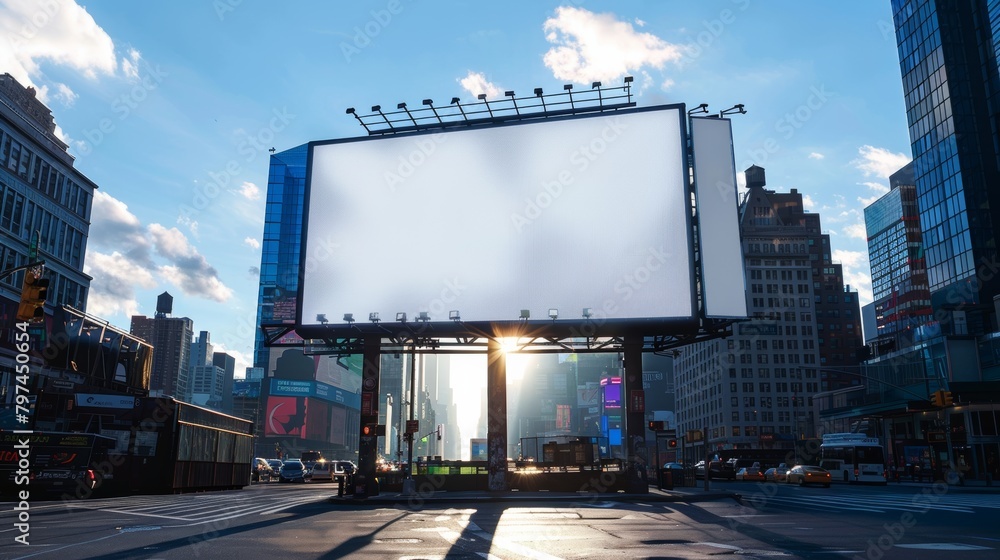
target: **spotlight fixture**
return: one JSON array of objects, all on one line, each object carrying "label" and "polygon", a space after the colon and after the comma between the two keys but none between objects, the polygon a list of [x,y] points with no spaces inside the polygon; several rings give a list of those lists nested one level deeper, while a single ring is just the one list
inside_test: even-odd
[{"label": "spotlight fixture", "polygon": [[397,312],[396,317],[397,322],[405,323],[407,319],[407,316],[405,312]]},{"label": "spotlight fixture", "polygon": [[377,312],[371,312],[369,315],[369,321],[376,324],[380,322],[379,313]]},{"label": "spotlight fixture", "polygon": [[592,308],[583,308],[582,314],[583,318],[587,319],[591,318],[593,314],[592,312]]},{"label": "spotlight fixture", "polygon": [[542,104],[543,112],[547,111],[547,107],[545,102],[545,98],[543,94],[543,88],[535,88],[533,91],[534,95],[540,99]]},{"label": "spotlight fixture", "polygon": [[720,118],[726,115],[737,113],[740,114],[747,114],[743,104],[737,104],[730,108],[719,112],[719,116]]},{"label": "spotlight fixture", "polygon": [[451,100],[451,104],[453,105],[457,105],[464,120],[468,120],[468,118],[464,111],[463,107],[460,102],[460,98],[454,96]]},{"label": "spotlight fixture", "polygon": [[526,320],[530,318],[530,310],[526,309],[522,309],[520,312],[520,319],[522,320]]},{"label": "spotlight fixture", "polygon": [[429,313],[425,311],[422,311],[418,313],[417,321],[425,323],[429,321],[430,317],[429,318]]},{"label": "spotlight fixture", "polygon": [[316,317],[317,322],[318,322],[325,325],[328,321],[326,315],[324,314],[317,314]]},{"label": "spotlight fixture", "polygon": [[702,103],[696,107],[689,110],[687,114],[692,115],[704,113],[708,113],[708,103]]},{"label": "spotlight fixture", "polygon": [[550,319],[555,320],[558,318],[558,309],[554,308],[550,308],[548,311],[548,315]]},{"label": "spotlight fixture", "polygon": [[477,98],[484,103],[492,119],[494,116],[488,100],[487,99],[487,94],[482,93],[477,96]]},{"label": "spotlight fixture", "polygon": [[422,102],[423,105],[429,107],[435,116],[439,124],[443,122],[440,116],[435,108],[434,108],[432,99],[424,99]]},{"label": "spotlight fixture", "polygon": [[512,102],[515,112],[519,114],[519,111],[516,100],[515,93],[513,90],[508,90],[510,91],[505,91],[505,96],[510,98],[511,102]]},{"label": "spotlight fixture", "polygon": [[343,317],[343,319],[346,323],[351,324],[355,321],[354,316],[353,318],[353,313],[345,313]]},{"label": "spotlight fixture", "polygon": [[461,320],[460,314],[458,310],[453,310],[449,312],[449,319],[457,322]]}]

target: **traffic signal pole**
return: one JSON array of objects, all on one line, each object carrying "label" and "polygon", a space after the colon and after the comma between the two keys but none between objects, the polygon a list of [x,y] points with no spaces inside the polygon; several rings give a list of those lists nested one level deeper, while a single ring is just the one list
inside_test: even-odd
[{"label": "traffic signal pole", "polygon": [[[407,496],[411,496],[415,494],[415,482],[412,477],[413,467],[413,441],[415,434],[406,429],[408,434],[407,438],[407,464],[406,475],[403,481],[403,495]],[[412,422],[415,418],[415,406],[414,402],[415,398],[416,358],[416,341],[414,341],[411,353],[409,395],[407,401],[409,410],[408,419]]]}]

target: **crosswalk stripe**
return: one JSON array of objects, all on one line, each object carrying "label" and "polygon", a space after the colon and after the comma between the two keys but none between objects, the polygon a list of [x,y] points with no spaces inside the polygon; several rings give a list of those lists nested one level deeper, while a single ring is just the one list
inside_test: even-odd
[{"label": "crosswalk stripe", "polygon": [[96,510],[127,515],[150,517],[188,523],[210,523],[250,515],[276,513],[300,505],[322,501],[325,497],[316,495],[303,495],[290,498],[277,495],[261,502],[259,495],[255,500],[241,500],[236,504],[232,504],[233,500],[217,497],[209,501],[179,503],[178,500],[189,497],[173,496],[164,497],[170,500],[157,500],[136,504],[130,501],[127,505],[121,500],[108,500],[102,503],[94,501],[73,503],[65,505],[77,509]]},{"label": "crosswalk stripe", "polygon": [[884,513],[885,509],[878,509],[855,504],[846,505],[841,505],[824,501],[819,501],[809,498],[783,497],[774,496],[767,499],[767,503],[775,502],[806,506],[824,509],[842,511],[865,511],[877,513]]},{"label": "crosswalk stripe", "polygon": [[975,513],[975,507],[1000,508],[996,497],[983,495],[964,497],[960,500],[953,500],[951,496],[927,496],[923,495],[907,496],[880,496],[856,495],[818,496],[770,496],[760,502],[764,505],[771,503],[781,503],[793,506],[807,506],[813,508],[832,510],[845,510],[879,512],[884,512],[888,510],[922,512],[931,510],[954,513]]}]

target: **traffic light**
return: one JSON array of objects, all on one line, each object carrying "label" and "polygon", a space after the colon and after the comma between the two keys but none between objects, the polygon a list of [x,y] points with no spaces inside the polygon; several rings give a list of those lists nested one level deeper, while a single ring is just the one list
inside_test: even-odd
[{"label": "traffic light", "polygon": [[362,427],[362,435],[365,436],[370,436],[375,435],[376,430],[374,425],[367,424]]},{"label": "traffic light", "polygon": [[648,422],[648,428],[653,431],[664,431],[664,421],[658,421],[652,420]]},{"label": "traffic light", "polygon": [[442,440],[443,436],[443,425],[438,423],[437,427],[437,431],[436,436],[438,441]]},{"label": "traffic light", "polygon": [[953,405],[953,400],[952,393],[948,391],[942,390],[935,391],[932,395],[932,402],[935,406],[940,407],[945,407]]},{"label": "traffic light", "polygon": [[678,444],[678,443],[677,439],[670,439],[668,442],[668,446],[671,448],[676,448]]},{"label": "traffic light", "polygon": [[21,293],[21,297],[16,318],[17,321],[28,322],[37,322],[42,320],[44,316],[44,307],[47,296],[47,290],[49,283],[48,278],[40,278],[36,276],[30,270],[25,272]]}]

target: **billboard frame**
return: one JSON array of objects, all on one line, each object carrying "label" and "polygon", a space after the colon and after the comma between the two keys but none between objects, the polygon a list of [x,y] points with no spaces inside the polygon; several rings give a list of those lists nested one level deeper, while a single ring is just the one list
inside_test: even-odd
[{"label": "billboard frame", "polygon": [[[472,126],[407,132],[399,136],[414,137],[433,134],[447,134],[472,129],[500,128],[570,120],[604,117],[616,114],[633,114],[657,111],[676,111],[680,140],[683,184],[685,230],[687,237],[686,255],[689,266],[687,291],[690,304],[690,314],[682,317],[610,318],[581,317],[573,319],[540,319],[465,321],[457,320],[440,320],[399,322],[393,321],[366,322],[362,320],[346,322],[303,323],[303,297],[307,265],[306,252],[309,240],[309,217],[312,194],[314,151],[317,146],[384,140],[386,135],[344,138],[309,142],[306,170],[306,188],[303,204],[301,240],[302,254],[299,265],[300,280],[298,287],[295,326],[284,324],[271,330],[284,332],[295,331],[301,338],[336,342],[334,346],[358,346],[350,342],[365,336],[378,335],[388,339],[413,340],[420,338],[453,338],[461,345],[466,338],[525,337],[545,339],[551,342],[557,339],[631,336],[656,337],[694,337],[705,328],[701,297],[697,287],[700,278],[699,265],[695,257],[696,238],[693,187],[690,172],[689,124],[685,104],[666,104],[646,107],[637,107],[554,117],[544,115],[534,118]],[[272,342],[280,335],[268,334],[265,327],[266,337]]]}]

